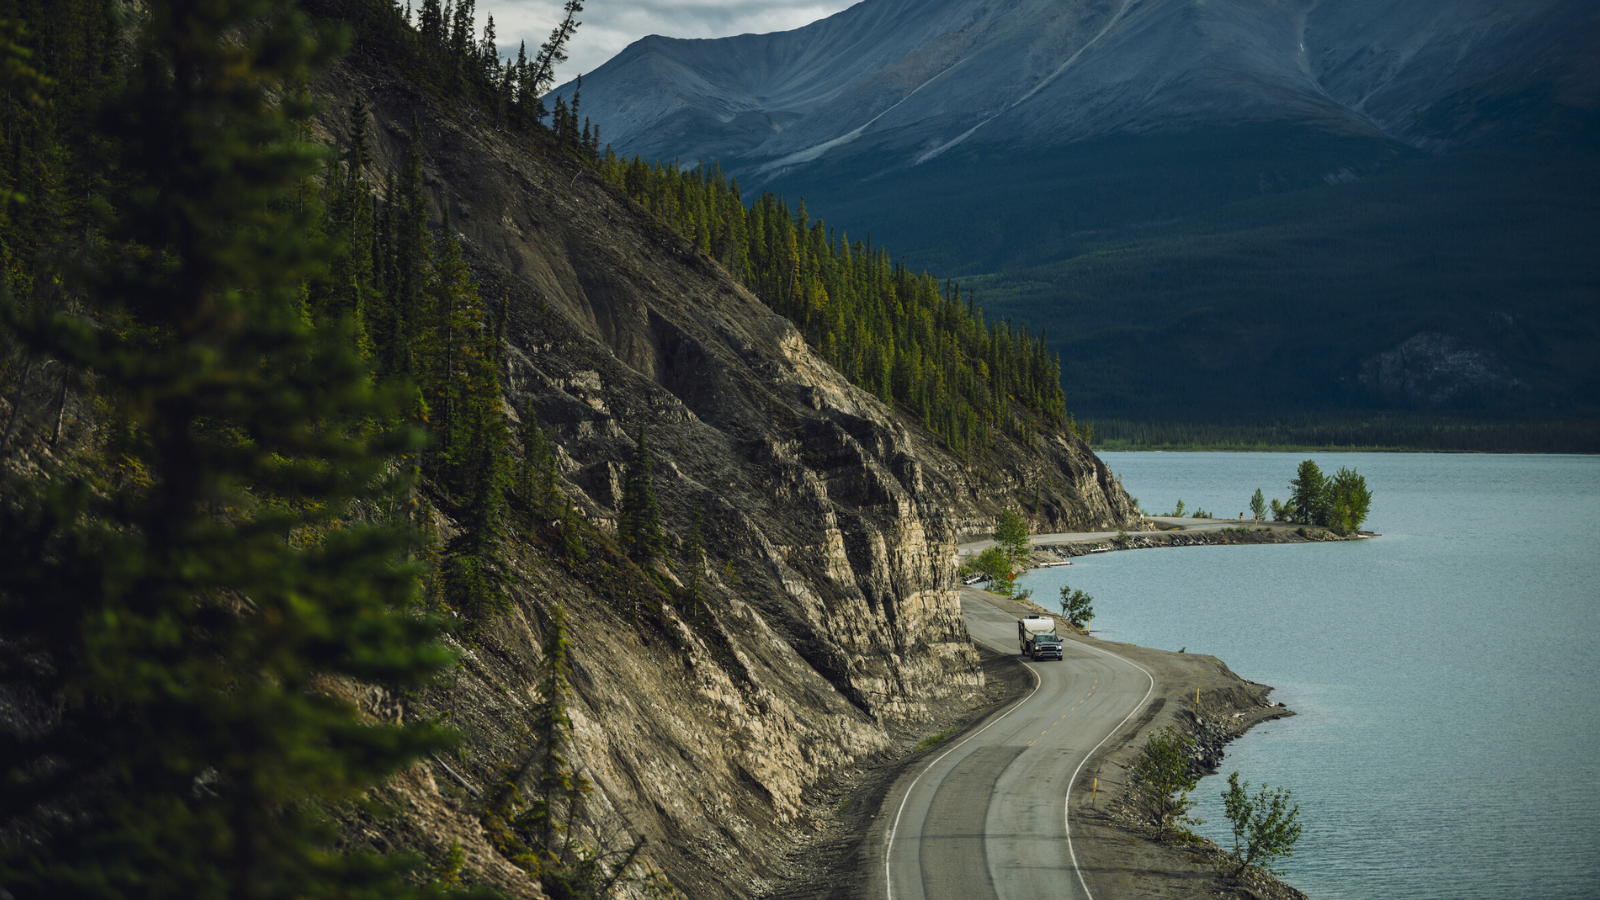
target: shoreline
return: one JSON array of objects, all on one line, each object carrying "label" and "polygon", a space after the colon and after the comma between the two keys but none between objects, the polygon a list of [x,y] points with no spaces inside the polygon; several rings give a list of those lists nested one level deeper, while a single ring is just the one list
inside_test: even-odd
[{"label": "shoreline", "polygon": [[[1204,775],[1219,775],[1226,747],[1259,724],[1295,715],[1294,711],[1266,699],[1274,688],[1238,676],[1218,657],[1161,650],[1105,639],[1076,630],[1063,617],[1029,600],[1014,605],[1056,619],[1059,633],[1081,642],[1090,641],[1149,667],[1159,678],[1157,693],[1144,712],[1093,765],[1093,782],[1072,785],[1076,828],[1089,832],[1085,860],[1102,874],[1099,889],[1118,896],[1128,894],[1151,900],[1183,900],[1202,890],[1210,895],[1260,898],[1264,900],[1306,900],[1303,891],[1255,867],[1234,880],[1220,875],[1218,866],[1230,856],[1213,841],[1196,836],[1192,841],[1161,837],[1158,830],[1140,818],[1134,790],[1126,777],[1148,733],[1169,724],[1196,742],[1194,768]],[[1324,528],[1273,521],[1147,517],[1142,524],[1157,530],[1033,535],[1029,569],[1071,566],[1071,559],[1097,553],[1170,547],[1313,543],[1364,540],[1382,536],[1369,531],[1340,536]],[[994,541],[962,545],[962,553],[978,552]]]},{"label": "shoreline", "polygon": [[[1258,544],[1292,544],[1367,540],[1383,535],[1364,531],[1341,536],[1319,526],[1299,525],[1287,522],[1222,519],[1190,519],[1170,517],[1146,517],[1143,521],[1144,529],[1131,531],[1071,532],[1029,535],[1033,548],[1029,568],[1048,568],[1070,562],[1072,558],[1103,552],[1170,547]],[[973,556],[994,545],[993,538],[985,538],[958,543],[958,553],[961,558]]]},{"label": "shoreline", "polygon": [[[1215,656],[1161,650],[1108,640],[1076,631],[1060,615],[1028,601],[1017,601],[967,587],[988,602],[1018,616],[1041,613],[1058,621],[1058,631],[1067,641],[1094,644],[1148,667],[1157,681],[1155,694],[1140,714],[1130,721],[1069,789],[1073,810],[1073,831],[1098,896],[1137,896],[1144,900],[1185,900],[1199,895],[1259,898],[1263,900],[1307,900],[1303,892],[1255,868],[1236,880],[1219,874],[1218,863],[1228,855],[1210,839],[1161,839],[1155,828],[1142,820],[1127,775],[1147,733],[1170,724],[1196,741],[1196,767],[1206,775],[1218,774],[1227,746],[1261,723],[1295,715],[1294,711],[1266,699],[1274,688],[1241,677]],[[870,764],[819,790],[811,802],[817,816],[811,836],[784,861],[787,877],[778,877],[755,895],[766,900],[793,900],[861,896],[878,861],[870,837],[882,802],[900,776],[946,744],[1004,712],[1025,695],[1031,679],[1022,660],[980,646],[987,686],[973,706],[903,743],[900,755]],[[1167,530],[1034,535],[1033,565],[1042,568],[1096,552],[1164,547],[1361,540],[1377,536],[1367,532],[1343,537],[1309,526],[1229,520],[1170,520]],[[959,544],[962,556],[978,553],[993,540]]]},{"label": "shoreline", "polygon": [[[1195,740],[1199,766],[1208,774],[1217,774],[1227,745],[1259,724],[1295,715],[1294,711],[1266,700],[1273,688],[1242,678],[1215,656],[1152,649],[1083,635],[1064,626],[1059,631],[1068,642],[1092,642],[1147,667],[1157,678],[1157,691],[1142,712],[1124,726],[1070,787],[1073,837],[1096,897],[1137,897],[1141,900],[1190,900],[1197,896],[1253,898],[1257,900],[1308,900],[1303,892],[1255,869],[1237,881],[1218,875],[1217,865],[1226,855],[1214,842],[1203,838],[1190,842],[1162,838],[1141,816],[1127,775],[1147,733],[1170,724]],[[925,734],[904,736],[899,755],[862,766],[807,797],[814,816],[806,838],[778,863],[779,874],[752,894],[761,900],[831,900],[871,896],[869,885],[882,864],[879,845],[886,798],[905,774],[1024,699],[1033,683],[1026,666],[1017,656],[979,645],[987,687],[967,710],[929,727]],[[1018,615],[1051,613],[1036,605],[982,592],[984,600]]]},{"label": "shoreline", "polygon": [[[1274,688],[1239,676],[1216,656],[1160,650],[1078,633],[1059,615],[1028,601],[1016,602],[990,594],[990,603],[1014,605],[1021,613],[1047,614],[1058,622],[1058,632],[1071,641],[1094,644],[1145,666],[1157,681],[1155,694],[1142,713],[1116,736],[1115,744],[1088,765],[1078,783],[1071,786],[1074,831],[1087,869],[1093,872],[1096,896],[1137,896],[1144,900],[1187,900],[1197,895],[1253,897],[1263,900],[1307,900],[1304,892],[1256,868],[1235,880],[1218,874],[1218,864],[1229,856],[1213,840],[1197,837],[1191,841],[1161,837],[1158,830],[1142,817],[1134,789],[1127,777],[1148,733],[1170,725],[1196,742],[1191,772],[1219,776],[1226,746],[1260,724],[1293,716],[1295,711],[1267,699]],[[1088,541],[1078,555],[1087,554]]]}]

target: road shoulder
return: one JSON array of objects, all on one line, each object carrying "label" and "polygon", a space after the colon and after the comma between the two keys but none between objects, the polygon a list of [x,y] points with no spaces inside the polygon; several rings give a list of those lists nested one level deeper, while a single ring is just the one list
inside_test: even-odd
[{"label": "road shoulder", "polygon": [[1272,688],[1239,677],[1215,656],[1170,652],[1073,635],[1072,640],[1094,644],[1146,668],[1155,680],[1155,690],[1147,707],[1106,744],[1106,749],[1088,764],[1072,790],[1072,832],[1079,859],[1095,897],[1105,900],[1185,900],[1196,897],[1250,897],[1277,900],[1304,900],[1304,894],[1285,883],[1253,871],[1242,881],[1223,878],[1216,873],[1224,852],[1208,839],[1185,842],[1162,838],[1143,813],[1129,783],[1129,773],[1148,734],[1169,725],[1196,740],[1200,767],[1212,775],[1222,765],[1225,745],[1261,723],[1294,714],[1268,700]]}]

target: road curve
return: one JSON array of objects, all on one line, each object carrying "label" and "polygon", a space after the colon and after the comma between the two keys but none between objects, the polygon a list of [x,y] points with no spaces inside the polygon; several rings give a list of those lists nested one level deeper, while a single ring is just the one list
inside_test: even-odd
[{"label": "road curve", "polygon": [[[1066,639],[1063,661],[1025,661],[1035,676],[1035,688],[1015,705],[929,760],[897,784],[884,805],[888,820],[881,863],[872,894],[891,900],[1019,900],[1047,896],[1092,899],[1094,895],[1079,868],[1071,841],[1069,789],[1101,746],[1146,705],[1155,689],[1149,671],[1088,641]],[[963,614],[974,639],[1002,652],[1017,653],[1016,618],[975,591],[962,591]]]}]

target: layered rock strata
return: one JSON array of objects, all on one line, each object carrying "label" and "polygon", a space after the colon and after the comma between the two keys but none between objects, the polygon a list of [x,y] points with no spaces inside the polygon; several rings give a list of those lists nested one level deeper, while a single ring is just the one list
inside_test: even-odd
[{"label": "layered rock strata", "polygon": [[[852,765],[893,752],[899,739],[979,691],[984,681],[957,602],[956,541],[991,529],[1000,508],[1017,508],[1044,530],[1129,528],[1133,506],[1104,465],[1073,437],[1053,435],[1026,449],[1002,440],[980,459],[954,459],[919,425],[851,385],[813,354],[796,331],[707,259],[566,157],[548,155],[469,110],[445,110],[378,65],[350,64],[323,79],[325,140],[345,138],[347,111],[359,96],[373,109],[377,167],[400,167],[415,111],[421,124],[428,191],[436,225],[450,215],[487,301],[507,305],[503,398],[512,417],[532,410],[557,447],[562,490],[601,531],[615,529],[622,474],[642,427],[656,462],[654,489],[667,529],[680,541],[701,508],[708,556],[703,605],[681,610],[597,552],[585,566],[560,563],[544,524],[513,536],[510,611],[459,643],[465,664],[454,682],[421,697],[372,703],[374,715],[443,715],[467,737],[455,759],[432,761],[390,789],[408,815],[365,836],[369,843],[417,846],[436,857],[458,842],[466,856],[465,873],[519,896],[539,896],[539,888],[506,861],[475,823],[483,798],[528,747],[531,712],[542,699],[535,674],[550,609],[559,602],[569,621],[575,766],[594,786],[575,835],[593,847],[624,848],[647,838],[640,860],[694,898],[748,897],[775,875],[774,862],[809,826],[804,798]],[[444,536],[455,527],[445,508],[434,524]],[[686,576],[681,567],[656,573],[665,583]]]}]

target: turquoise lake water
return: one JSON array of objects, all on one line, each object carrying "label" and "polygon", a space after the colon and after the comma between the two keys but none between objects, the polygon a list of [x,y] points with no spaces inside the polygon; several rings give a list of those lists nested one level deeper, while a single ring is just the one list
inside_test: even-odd
[{"label": "turquoise lake water", "polygon": [[1094,596],[1094,629],[1110,640],[1218,656],[1242,677],[1270,685],[1297,716],[1261,726],[1230,746],[1219,776],[1203,779],[1197,794],[1204,835],[1231,844],[1219,797],[1228,773],[1292,789],[1305,827],[1295,856],[1280,863],[1288,881],[1319,900],[1374,898],[1600,898],[1600,484],[1600,457],[1401,454],[1108,453],[1101,455],[1149,514],[1167,513],[1179,499],[1220,516],[1238,515],[1255,489],[1285,499],[1298,461],[1313,457],[1326,474],[1348,465],[1363,474],[1375,497],[1366,528],[1383,534],[1375,540],[1336,544],[1177,548],[1105,553],[1023,577],[1038,603],[1054,608],[1062,583]]}]

